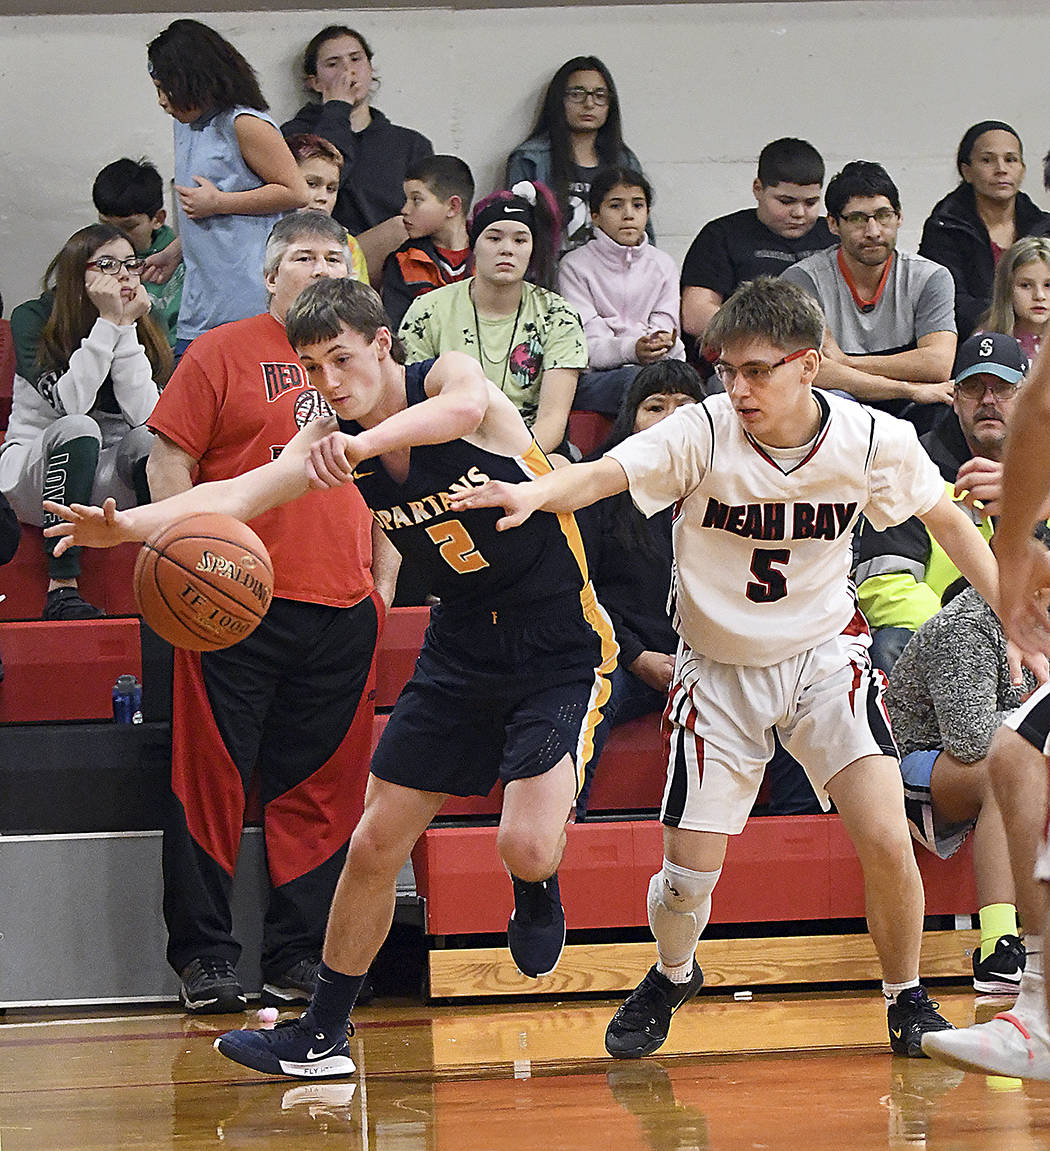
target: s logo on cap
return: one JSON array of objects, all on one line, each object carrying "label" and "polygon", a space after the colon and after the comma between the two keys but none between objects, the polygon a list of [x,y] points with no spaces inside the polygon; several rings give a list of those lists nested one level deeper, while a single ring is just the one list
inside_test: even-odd
[{"label": "s logo on cap", "polygon": [[988,357],[992,355],[994,343],[991,338],[986,338],[981,341],[979,349],[979,356],[983,358]]}]

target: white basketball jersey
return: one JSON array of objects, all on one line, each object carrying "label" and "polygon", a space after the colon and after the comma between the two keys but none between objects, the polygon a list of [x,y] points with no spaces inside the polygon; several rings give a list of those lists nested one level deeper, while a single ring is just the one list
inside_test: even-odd
[{"label": "white basketball jersey", "polygon": [[850,571],[852,530],[861,512],[880,530],[932,509],[944,493],[943,478],[920,445],[912,425],[840,397],[814,391],[821,411],[820,430],[804,458],[765,447],[745,433],[726,394],[718,394],[697,405],[685,406],[647,431],[632,436],[608,453],[624,467],[633,500],[645,516],[677,503],[673,532],[675,563],[671,600],[675,626],[689,647],[721,663],[768,667],[823,642],[847,628],[858,612]]}]

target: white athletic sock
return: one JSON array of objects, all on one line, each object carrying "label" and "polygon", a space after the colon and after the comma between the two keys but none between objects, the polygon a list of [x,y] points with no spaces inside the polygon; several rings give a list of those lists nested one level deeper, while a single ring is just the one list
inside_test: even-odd
[{"label": "white athletic sock", "polygon": [[673,966],[666,965],[658,958],[657,970],[671,982],[677,984],[684,984],[689,982],[695,961],[691,955],[689,960],[682,964]]},{"label": "white athletic sock", "polygon": [[920,984],[919,978],[915,977],[913,980],[901,983],[890,983],[884,980],[882,983],[882,989],[885,1001],[889,1005],[893,1004],[896,1000],[900,993],[906,990],[918,987]]}]

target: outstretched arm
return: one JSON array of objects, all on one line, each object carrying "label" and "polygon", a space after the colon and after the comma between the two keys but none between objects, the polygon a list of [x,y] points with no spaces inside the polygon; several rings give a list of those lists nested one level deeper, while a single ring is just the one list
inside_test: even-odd
[{"label": "outstretched arm", "polygon": [[216,512],[247,521],[267,510],[297,498],[311,488],[305,465],[311,444],[329,429],[329,421],[317,420],[305,426],[289,443],[277,460],[231,479],[201,484],[159,502],[117,512],[114,500],[107,500],[102,508],[74,504],[71,508],[45,500],[44,508],[65,521],[45,529],[46,535],[59,538],[55,551],[56,557],[72,546],[104,548],[131,541],[143,541],[176,520],[195,513]]},{"label": "outstretched arm", "polygon": [[488,507],[502,507],[508,514],[497,522],[497,530],[521,526],[535,510],[559,513],[571,512],[628,488],[627,474],[615,459],[607,456],[593,462],[569,465],[546,474],[531,482],[511,484],[500,481],[489,481],[478,488],[452,494],[452,505],[461,509]]}]

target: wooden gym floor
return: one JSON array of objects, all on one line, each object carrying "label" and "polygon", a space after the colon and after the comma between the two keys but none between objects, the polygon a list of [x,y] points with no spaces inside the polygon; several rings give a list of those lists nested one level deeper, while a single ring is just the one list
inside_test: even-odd
[{"label": "wooden gym floor", "polygon": [[[386,1001],[361,1010],[352,1047],[359,1074],[352,1080],[315,1083],[271,1079],[229,1063],[211,1049],[212,1038],[249,1016],[191,1018],[166,1009],[73,1013],[12,1010],[0,1018],[0,1151],[196,1151],[201,1148],[373,1151],[735,1151],[739,1149],[862,1151],[869,1148],[1016,1151],[1050,1148],[1050,1085],[956,1073],[925,1060],[893,1058],[886,1047],[885,1018],[876,992],[784,995],[757,991],[749,1002],[711,994],[682,1010],[660,1055],[630,1063],[605,1058],[602,1040],[615,1000],[434,1007]],[[963,990],[938,994],[944,1013],[960,1026],[974,1021],[975,999]],[[977,1003],[980,1019],[1002,1007]]]}]

